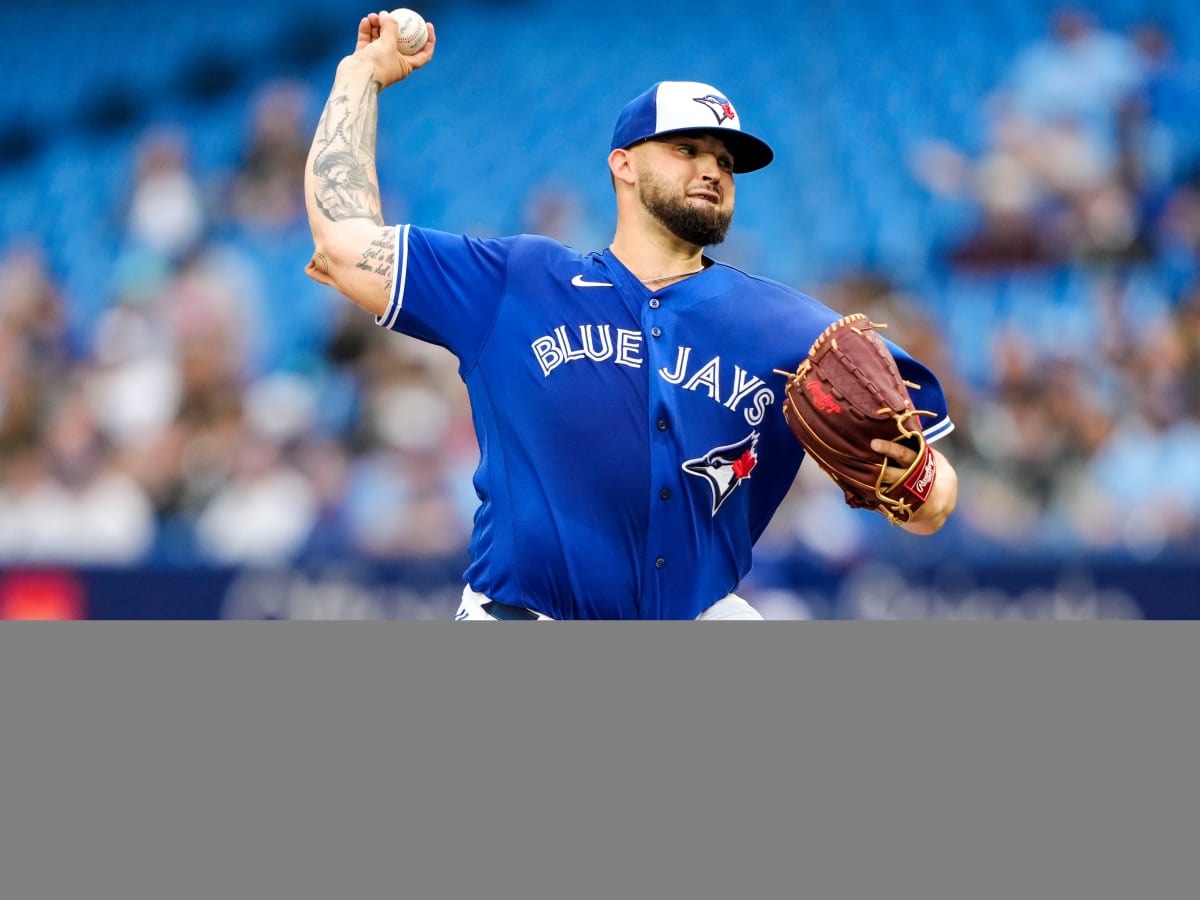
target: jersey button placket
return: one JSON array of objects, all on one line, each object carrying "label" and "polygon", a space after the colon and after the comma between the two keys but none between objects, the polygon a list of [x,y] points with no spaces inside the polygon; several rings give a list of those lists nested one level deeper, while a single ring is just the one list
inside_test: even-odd
[{"label": "jersey button placket", "polygon": [[[655,405],[657,414],[652,421],[662,438],[654,442],[652,477],[659,482],[657,510],[651,512],[649,530],[647,534],[649,549],[664,549],[674,529],[668,519],[671,508],[666,503],[672,496],[672,489],[663,483],[670,481],[670,474],[678,465],[674,445],[668,436],[671,428],[664,380],[653,379],[651,402]],[[660,297],[649,297],[643,313],[643,327],[653,343],[647,348],[652,371],[668,371],[672,361],[664,356],[669,352],[662,346],[665,330],[661,317],[667,314]],[[657,555],[650,557],[657,577],[652,579],[647,598],[648,605],[662,610],[662,592],[670,589],[665,556]]]}]

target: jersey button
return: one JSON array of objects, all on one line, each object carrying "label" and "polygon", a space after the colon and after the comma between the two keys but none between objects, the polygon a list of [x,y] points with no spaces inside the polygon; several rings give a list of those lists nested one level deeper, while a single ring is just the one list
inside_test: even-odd
[{"label": "jersey button", "polygon": [[669,499],[670,495],[670,490],[667,488],[663,488],[660,492],[660,498],[665,501],[665,500]]},{"label": "jersey button", "polygon": [[660,308],[660,301],[657,297],[649,299],[649,304],[650,308],[655,309]]},{"label": "jersey button", "polygon": [[651,335],[655,338],[661,337],[662,333],[662,329],[656,326],[651,329]]},{"label": "jersey button", "polygon": [[657,568],[662,569],[665,565],[665,559],[662,557],[657,558],[655,563]]},{"label": "jersey button", "polygon": [[668,427],[668,422],[664,419],[660,419],[657,423],[657,427],[659,431],[666,431]]}]

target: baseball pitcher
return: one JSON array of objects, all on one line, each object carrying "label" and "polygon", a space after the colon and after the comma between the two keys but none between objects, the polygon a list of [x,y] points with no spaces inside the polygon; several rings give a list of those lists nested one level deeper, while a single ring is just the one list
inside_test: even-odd
[{"label": "baseball pitcher", "polygon": [[770,146],[747,131],[732,101],[712,85],[689,81],[660,81],[632,100],[617,116],[607,162],[616,197],[617,225],[609,247],[584,255],[548,238],[526,235],[486,240],[383,220],[374,155],[380,92],[428,64],[437,49],[434,25],[420,51],[406,55],[391,15],[373,12],[360,20],[356,51],[341,62],[311,148],[304,186],[315,251],[306,271],[373,314],[379,325],[450,349],[469,394],[481,455],[473,483],[479,499],[459,619],[760,619],[736,591],[751,567],[753,546],[791,486],[802,460],[811,455],[846,492],[847,502],[878,512],[914,535],[938,531],[954,508],[958,486],[953,467],[932,444],[953,428],[937,377],[860,316],[844,317],[807,295],[716,261],[703,252],[724,239],[734,214],[736,176],[763,168],[774,159]]}]

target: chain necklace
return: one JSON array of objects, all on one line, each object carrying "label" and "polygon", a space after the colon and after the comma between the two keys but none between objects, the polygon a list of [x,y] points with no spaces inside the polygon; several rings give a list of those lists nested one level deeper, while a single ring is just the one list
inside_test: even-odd
[{"label": "chain necklace", "polygon": [[643,279],[639,279],[642,283],[647,285],[693,275],[703,271],[705,267],[701,266],[699,269],[651,278]]}]

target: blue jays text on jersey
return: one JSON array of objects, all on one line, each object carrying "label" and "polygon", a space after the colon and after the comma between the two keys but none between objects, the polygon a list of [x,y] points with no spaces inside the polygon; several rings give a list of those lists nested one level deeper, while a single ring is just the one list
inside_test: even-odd
[{"label": "blue jays text on jersey", "polygon": [[[712,399],[736,410],[746,401],[751,407],[744,412],[747,422],[755,425],[762,421],[766,406],[775,402],[775,393],[758,377],[744,370],[739,365],[725,366],[732,383],[722,382],[721,358],[717,356],[698,366],[689,367],[693,347],[677,347],[677,355],[673,368],[661,368],[656,372],[659,377],[686,390],[702,390]],[[615,345],[611,334],[613,327],[608,324],[586,324],[577,327],[579,346],[574,349],[566,325],[555,328],[553,337],[543,336],[534,341],[532,348],[546,376],[562,363],[583,359],[598,363],[611,360],[617,364],[638,368],[645,364],[642,332],[617,327]]]},{"label": "blue jays text on jersey", "polygon": [[[490,599],[535,610],[557,619],[604,618],[690,619],[736,588],[751,566],[753,546],[793,482],[804,454],[779,409],[785,380],[775,370],[792,371],[817,336],[841,314],[790,288],[716,262],[697,275],[655,291],[644,286],[610,251],[582,255],[550,239],[528,235],[485,240],[406,226],[396,229],[397,274],[390,303],[378,324],[444,346],[454,353],[469,394],[481,454],[473,485],[479,498],[466,582]],[[931,442],[952,430],[942,390],[933,374],[893,344],[901,373],[920,387],[919,405],[935,415],[922,423]]]}]

